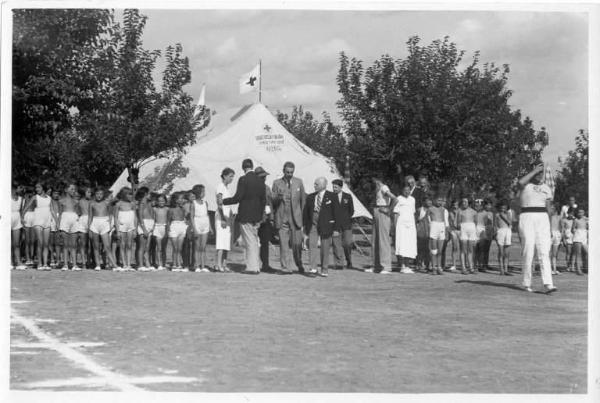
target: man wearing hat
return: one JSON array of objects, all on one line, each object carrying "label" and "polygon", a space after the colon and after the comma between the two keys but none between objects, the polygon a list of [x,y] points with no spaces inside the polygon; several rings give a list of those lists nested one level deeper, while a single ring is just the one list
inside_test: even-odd
[{"label": "man wearing hat", "polygon": [[272,237],[273,229],[273,214],[272,193],[270,188],[266,184],[266,178],[269,173],[259,166],[254,169],[257,176],[265,183],[266,193],[266,202],[262,221],[259,227],[258,232],[260,243],[260,259],[262,263],[261,272],[272,273],[276,271],[269,266],[269,243]]},{"label": "man wearing hat", "polygon": [[343,269],[342,250],[345,256],[347,268],[352,268],[352,260],[351,256],[353,240],[352,229],[352,219],[354,212],[353,200],[350,194],[342,191],[343,181],[335,178],[332,182],[334,192],[339,201],[338,216],[337,220],[340,231],[335,233],[332,239],[334,247],[334,257],[336,269]]}]

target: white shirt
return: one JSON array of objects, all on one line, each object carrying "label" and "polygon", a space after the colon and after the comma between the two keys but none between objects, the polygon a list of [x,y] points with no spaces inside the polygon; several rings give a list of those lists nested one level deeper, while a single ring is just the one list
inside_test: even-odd
[{"label": "white shirt", "polygon": [[522,190],[520,196],[520,204],[521,208],[534,207],[546,207],[546,200],[552,199],[552,194],[551,190],[548,185],[544,184],[535,185],[529,182]]},{"label": "white shirt", "polygon": [[415,199],[411,196],[405,197],[401,195],[397,197],[397,202],[394,207],[393,211],[399,215],[398,220],[402,222],[414,222],[415,206]]},{"label": "white shirt", "polygon": [[[228,187],[222,182],[221,182],[217,185],[216,190],[216,194],[222,194],[222,199],[228,198],[232,196]],[[222,205],[223,215],[227,218],[232,210],[232,207],[229,205]]]},{"label": "white shirt", "polygon": [[315,197],[314,211],[317,211],[318,208],[320,209],[320,206],[318,207],[319,201],[322,204],[325,191],[326,190],[323,190],[319,192]]},{"label": "white shirt", "polygon": [[[561,217],[567,217],[568,209],[572,207],[569,205],[563,205],[561,209]],[[577,208],[577,204],[573,205],[575,206],[571,206],[575,209]]]}]

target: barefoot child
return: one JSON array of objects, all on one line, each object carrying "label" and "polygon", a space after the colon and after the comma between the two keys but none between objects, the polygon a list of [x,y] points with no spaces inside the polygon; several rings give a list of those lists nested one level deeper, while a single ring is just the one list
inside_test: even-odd
[{"label": "barefoot child", "polygon": [[440,275],[444,273],[440,262],[440,257],[441,253],[448,229],[449,225],[448,211],[444,208],[445,200],[441,197],[436,197],[434,206],[427,208],[427,217],[429,224],[429,247],[432,264],[432,274],[436,274]]},{"label": "barefoot child", "polygon": [[156,252],[156,259],[158,264],[157,270],[165,270],[165,264],[163,254],[163,246],[166,233],[167,219],[168,209],[166,206],[166,197],[162,194],[157,196],[157,206],[153,207],[154,212],[155,222],[153,234],[155,238]]},{"label": "barefoot child", "polygon": [[117,201],[114,208],[114,227],[120,242],[120,251],[121,261],[123,265],[123,271],[133,271],[131,264],[133,253],[133,241],[137,226],[137,219],[135,209],[133,202],[133,191],[129,188],[124,186],[120,191],[117,197]]},{"label": "barefoot child", "polygon": [[138,201],[137,212],[136,211],[137,216],[138,226],[137,230],[138,234],[138,251],[137,255],[138,271],[150,271],[155,269],[150,264],[149,253],[149,249],[152,232],[155,224],[154,211],[149,200],[149,189],[146,187],[140,187],[136,194],[136,200]]},{"label": "barefoot child", "polygon": [[191,204],[191,209],[190,216],[192,219],[192,227],[194,243],[193,248],[194,254],[195,272],[209,272],[210,270],[205,266],[206,254],[206,245],[209,233],[213,233],[208,214],[208,205],[205,199],[205,189],[203,185],[196,185],[191,189],[195,196],[195,200]]},{"label": "barefoot child", "polygon": [[58,227],[61,232],[64,243],[63,254],[64,252],[63,261],[64,261],[63,270],[69,270],[69,263],[72,263],[72,271],[79,271],[82,269],[77,266],[76,251],[77,235],[79,215],[77,211],[79,208],[77,200],[75,198],[76,193],[76,188],[75,184],[69,184],[66,190],[64,197],[59,200],[58,205],[59,216]]},{"label": "barefoot child", "polygon": [[494,231],[495,237],[498,247],[498,256],[500,271],[500,275],[508,275],[509,253],[509,249],[511,245],[512,229],[512,216],[511,211],[508,211],[508,204],[506,201],[502,201],[497,205],[498,211],[494,216]]},{"label": "barefoot child", "polygon": [[585,210],[580,208],[577,211],[577,216],[573,223],[573,244],[574,264],[577,275],[583,275],[581,268],[582,264],[582,250],[587,254],[588,250],[587,246],[588,242],[588,219],[585,215]]},{"label": "barefoot child", "polygon": [[561,273],[557,270],[557,260],[559,248],[562,239],[561,230],[561,216],[558,209],[559,205],[552,204],[550,207],[550,220],[551,238],[552,244],[550,257],[551,261],[552,275],[557,275]]},{"label": "barefoot child", "polygon": [[173,261],[171,271],[189,271],[182,267],[182,257],[181,253],[184,240],[187,232],[186,215],[184,207],[184,193],[176,193],[172,195],[170,206],[168,213],[167,225],[168,235],[172,245]]},{"label": "barefoot child", "polygon": [[101,262],[100,251],[101,241],[109,264],[106,265],[115,270],[117,267],[114,256],[111,249],[110,240],[111,221],[110,202],[104,198],[104,190],[98,187],[95,192],[95,199],[89,203],[87,228],[88,226],[92,240],[96,266],[94,270],[99,271]]},{"label": "barefoot child", "polygon": [[457,215],[460,229],[461,251],[461,256],[462,274],[475,273],[473,262],[473,254],[475,245],[478,239],[475,221],[476,211],[469,206],[469,201],[466,197],[461,200],[461,208]]}]

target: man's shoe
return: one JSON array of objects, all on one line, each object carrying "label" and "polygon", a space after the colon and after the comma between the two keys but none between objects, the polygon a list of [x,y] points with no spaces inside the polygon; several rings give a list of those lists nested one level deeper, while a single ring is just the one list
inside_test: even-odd
[{"label": "man's shoe", "polygon": [[523,290],[527,292],[531,292],[530,293],[534,291],[530,288],[532,287],[524,286],[523,285]]},{"label": "man's shoe", "polygon": [[549,294],[557,291],[557,287],[553,286],[549,286],[545,285],[545,294]]},{"label": "man's shoe", "polygon": [[252,275],[257,275],[261,273],[258,271],[254,271],[244,270],[239,273],[243,274]]},{"label": "man's shoe", "polygon": [[403,267],[400,271],[401,273],[406,274],[414,274],[415,272],[413,270],[408,267]]},{"label": "man's shoe", "polygon": [[370,268],[366,269],[363,271],[366,273],[374,273],[374,269]]},{"label": "man's shoe", "polygon": [[384,269],[386,270],[382,270],[378,273],[381,274],[392,274],[392,271],[388,269]]}]

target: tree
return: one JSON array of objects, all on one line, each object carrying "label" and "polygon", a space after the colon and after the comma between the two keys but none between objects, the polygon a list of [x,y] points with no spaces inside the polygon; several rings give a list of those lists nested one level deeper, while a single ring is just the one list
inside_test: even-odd
[{"label": "tree", "polygon": [[325,112],[322,113],[322,121],[317,121],[311,112],[305,111],[301,105],[293,107],[291,116],[277,110],[277,119],[284,127],[298,139],[311,148],[316,151],[327,157],[332,158],[340,172],[343,172],[346,154],[346,140],[339,127],[332,123],[330,116]]},{"label": "tree", "polygon": [[58,134],[72,127],[71,114],[75,107],[81,112],[93,108],[96,102],[96,88],[102,87],[104,76],[93,67],[102,57],[113,31],[114,24],[112,12],[108,10],[82,9],[15,9],[13,13],[13,86],[12,109],[12,163],[13,177],[21,182],[35,178],[57,178],[63,176],[56,168],[57,162],[56,147],[61,143],[57,139]]},{"label": "tree", "polygon": [[541,153],[547,142],[546,130],[535,131],[531,120],[527,117],[523,119],[519,110],[513,111],[507,103],[512,93],[507,87],[509,68],[506,64],[499,68],[492,63],[479,66],[479,53],[475,53],[472,62],[462,70],[458,69],[465,53],[447,38],[433,41],[429,46],[421,46],[419,37],[415,36],[407,41],[408,55],[405,59],[394,59],[386,54],[365,70],[361,61],[341,53],[337,81],[341,98],[337,104],[342,118],[352,160],[352,185],[360,196],[372,197],[371,176],[378,176],[388,183],[397,183],[402,175],[426,172],[433,182],[446,182],[450,188],[457,188],[460,183],[465,184],[463,192],[492,186],[503,191],[508,189],[514,178],[523,174],[534,164],[541,160]]},{"label": "tree", "polygon": [[555,195],[554,200],[558,202],[565,203],[571,195],[576,198],[578,205],[588,211],[589,201],[588,197],[589,177],[589,133],[581,129],[575,140],[575,149],[569,151],[568,156],[563,160],[559,158],[559,162],[561,166],[555,181]]}]

